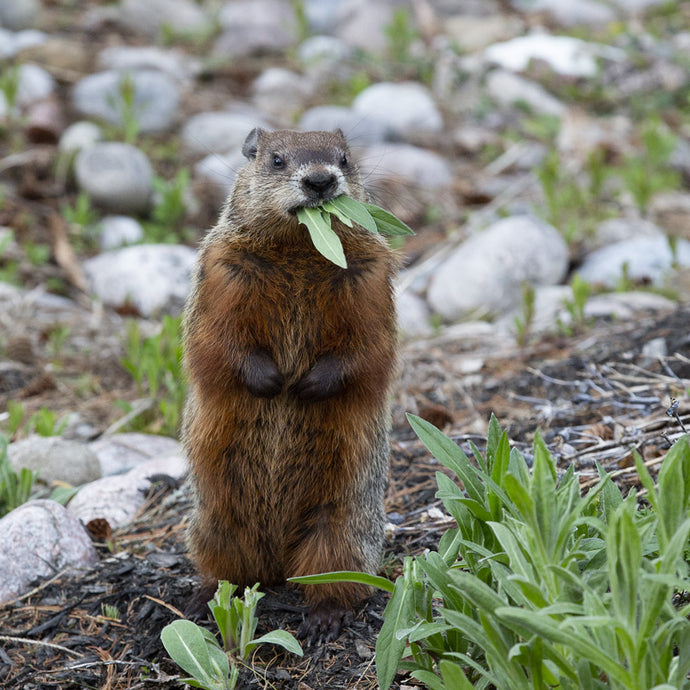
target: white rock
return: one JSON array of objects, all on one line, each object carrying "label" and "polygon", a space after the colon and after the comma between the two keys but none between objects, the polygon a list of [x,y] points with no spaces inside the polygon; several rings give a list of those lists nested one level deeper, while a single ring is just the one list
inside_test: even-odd
[{"label": "white rock", "polygon": [[621,217],[608,219],[604,221],[596,228],[594,240],[594,246],[600,247],[635,237],[654,237],[665,238],[663,231],[657,226],[651,222],[642,218],[625,218]]},{"label": "white rock", "polygon": [[445,159],[431,151],[410,145],[389,143],[370,146],[363,152],[362,159],[359,164],[362,175],[367,184],[375,186],[377,182],[386,179],[406,181],[421,189],[432,190],[440,189],[449,185],[452,180],[452,171]]},{"label": "white rock", "polygon": [[188,119],[182,129],[181,135],[183,144],[186,150],[196,155],[223,154],[236,149],[241,148],[249,132],[255,127],[259,126],[268,127],[266,122],[250,114],[217,111],[199,113]]},{"label": "white rock", "polygon": [[537,83],[533,82],[506,70],[499,69],[491,71],[487,77],[486,84],[488,93],[493,100],[504,106],[512,106],[518,103],[526,103],[535,113],[561,117],[566,112],[566,106]]},{"label": "white rock", "polygon": [[162,71],[148,69],[140,70],[109,70],[92,74],[85,77],[76,84],[72,92],[72,101],[75,109],[83,115],[100,118],[112,124],[123,125],[126,106],[122,96],[122,89],[130,80],[134,93],[132,110],[142,133],[164,132],[170,129],[177,119],[180,99],[179,87],[174,80]]},{"label": "white rock", "polygon": [[[559,0],[514,0],[513,4],[520,10],[524,12],[547,12],[558,23],[568,26],[581,24],[592,25],[610,23],[616,19],[616,14],[609,3],[603,3],[598,0],[570,0],[566,2]],[[622,0],[626,2],[635,0]]]},{"label": "white rock", "polygon": [[[660,312],[670,311],[676,308],[676,303],[660,295],[642,291],[631,291],[629,292],[618,292],[606,293],[589,298],[585,305],[584,312],[585,318],[613,318],[619,320],[624,320],[634,318],[645,312]],[[564,317],[564,323],[569,317],[568,313]]]},{"label": "white rock", "polygon": [[276,0],[237,0],[223,4],[218,16],[223,32],[216,42],[213,51],[216,56],[234,57],[261,54],[283,52],[293,44],[297,37],[297,23],[294,11],[290,4]]},{"label": "white rock", "polygon": [[89,448],[97,456],[103,476],[122,474],[152,459],[182,454],[181,445],[174,439],[159,435],[134,432],[127,432],[102,437],[90,443]]},{"label": "white rock", "polygon": [[434,331],[430,323],[430,311],[425,301],[419,296],[408,290],[399,293],[396,297],[398,321],[398,325],[400,330],[405,337],[411,338],[432,335]]},{"label": "white rock", "polygon": [[347,73],[341,69],[345,61],[349,60],[352,54],[352,50],[344,41],[332,36],[318,35],[310,37],[301,43],[298,49],[298,58],[305,69],[320,74],[326,74],[331,78],[335,75]]},{"label": "white rock", "polygon": [[36,64],[26,63],[20,66],[19,73],[19,81],[16,98],[17,102],[20,106],[26,106],[50,96],[55,90],[56,86],[55,82],[51,75],[44,69]]},{"label": "white rock", "polygon": [[0,520],[0,602],[11,600],[30,590],[32,583],[51,576],[65,569],[89,568],[99,560],[85,527],[60,504],[49,500],[34,500],[21,505]]},{"label": "white rock", "polygon": [[388,82],[380,82],[365,89],[353,100],[352,108],[358,114],[374,118],[382,121],[392,130],[402,136],[417,132],[440,132],[443,128],[443,118],[426,88],[420,84],[413,82],[394,83]]},{"label": "white rock", "polygon": [[453,320],[473,312],[488,313],[502,312],[518,304],[521,299],[521,285],[525,280],[536,285],[556,284],[564,278],[568,265],[568,247],[558,231],[546,223],[530,216],[515,216],[502,219],[464,242],[440,267],[432,277],[427,294],[429,305],[447,320]]},{"label": "white rock", "polygon": [[566,36],[556,36],[540,33],[534,33],[489,46],[483,53],[486,59],[509,70],[522,71],[528,67],[530,60],[536,59],[544,61],[558,74],[575,77],[593,77],[598,73],[597,57],[604,57],[610,59],[623,59],[623,54],[620,50],[607,46],[589,43],[577,38]]},{"label": "white rock", "polygon": [[330,131],[340,128],[343,132],[351,147],[377,143],[385,141],[391,133],[390,128],[379,119],[359,114],[350,108],[339,106],[326,105],[312,108],[304,112],[299,122],[299,128],[305,131],[313,130]]},{"label": "white rock", "polygon": [[191,248],[179,245],[149,245],[134,246],[106,252],[83,262],[83,267],[91,286],[92,292],[105,304],[114,308],[134,308],[141,316],[148,317],[165,313],[179,313],[189,292],[191,274],[197,253]]},{"label": "white rock", "polygon": [[75,122],[67,127],[61,135],[58,146],[60,151],[67,153],[73,153],[92,146],[102,140],[103,136],[101,128],[93,122],[84,120]]},{"label": "white rock", "polygon": [[507,40],[521,33],[524,26],[523,22],[514,16],[503,14],[498,14],[494,16],[458,15],[449,17],[443,24],[443,30],[453,43],[458,45],[466,53],[472,53],[483,49],[496,42]]},{"label": "white rock", "polygon": [[36,0],[0,0],[0,25],[14,31],[33,27],[37,21],[40,10],[40,3]]},{"label": "white rock", "polygon": [[208,26],[209,21],[200,5],[192,0],[147,0],[143,2],[139,0],[122,0],[119,7],[118,19],[124,25],[135,31],[144,33],[154,38],[158,38],[165,27],[181,33],[202,31]]},{"label": "white rock", "polygon": [[388,42],[385,31],[386,27],[390,25],[393,17],[393,7],[388,3],[365,0],[351,0],[346,3],[339,14],[334,32],[341,39],[354,48],[374,54],[383,55],[388,48]]},{"label": "white rock", "polygon": [[68,510],[71,515],[85,523],[95,519],[105,519],[112,528],[124,526],[132,520],[145,503],[147,491],[151,484],[150,477],[159,474],[170,476],[178,480],[185,475],[187,468],[186,460],[179,454],[145,461],[124,474],[105,477],[83,487],[71,500],[68,505]]},{"label": "white rock", "polygon": [[14,56],[22,50],[26,48],[44,43],[47,39],[47,35],[43,32],[34,29],[30,29],[14,32],[4,28],[0,28],[0,57],[7,58]]},{"label": "white rock", "polygon": [[302,6],[305,16],[313,33],[323,33],[330,34],[335,31],[342,14],[348,3],[347,0],[303,0]]},{"label": "white rock", "polygon": [[107,210],[125,214],[132,213],[136,214],[147,210],[151,202],[153,171],[146,155],[136,147],[119,142],[106,142],[96,144],[79,152],[75,160],[75,173],[78,187],[87,192],[94,202]]},{"label": "white rock", "polygon": [[129,216],[119,215],[110,215],[103,218],[100,223],[100,245],[103,250],[115,249],[124,246],[134,244],[141,241],[144,237],[144,230],[140,223],[135,219]]},{"label": "white rock", "polygon": [[177,50],[164,49],[153,46],[111,46],[106,48],[99,53],[97,63],[99,68],[103,70],[134,71],[145,69],[157,70],[166,74],[177,82],[185,83],[194,79],[201,69],[200,61],[192,58],[187,54]]},{"label": "white rock", "polygon": [[622,277],[625,269],[630,280],[648,282],[656,286],[663,286],[665,280],[673,269],[674,260],[680,266],[690,266],[690,242],[681,239],[677,241],[675,258],[666,236],[636,237],[611,244],[595,251],[586,256],[578,271],[581,277],[589,283],[614,287]]},{"label": "white rock", "polygon": [[[535,287],[534,302],[534,311],[532,319],[529,324],[530,333],[539,333],[555,331],[559,319],[566,323],[571,320],[564,306],[565,300],[572,299],[572,289],[566,285],[544,285]],[[496,321],[499,327],[515,334],[517,330],[515,324],[516,318],[524,323],[524,316],[522,308],[522,304],[518,303],[513,309]]]},{"label": "white rock", "polygon": [[90,482],[101,477],[101,469],[96,455],[83,444],[57,437],[32,436],[9,445],[8,456],[10,463],[15,470],[23,467],[39,472],[39,479],[47,483],[58,481],[63,481],[75,486]]}]

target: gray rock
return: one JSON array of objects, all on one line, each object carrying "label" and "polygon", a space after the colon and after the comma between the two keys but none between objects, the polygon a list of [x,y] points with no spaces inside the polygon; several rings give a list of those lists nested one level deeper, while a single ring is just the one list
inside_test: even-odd
[{"label": "gray rock", "polygon": [[355,48],[374,54],[383,55],[388,48],[388,41],[384,29],[389,26],[393,17],[393,9],[390,4],[381,2],[375,3],[368,0],[351,0],[344,5],[339,15],[334,33],[349,45]]},{"label": "gray rock", "polygon": [[141,316],[148,317],[165,313],[179,313],[189,292],[190,277],[196,256],[194,249],[177,245],[137,245],[103,253],[84,262],[83,267],[91,286],[92,292],[105,304],[114,308],[134,308]]},{"label": "gray rock", "polygon": [[602,222],[596,229],[594,240],[595,247],[601,247],[635,237],[665,237],[663,231],[653,223],[642,218],[627,218],[622,217],[608,219]]},{"label": "gray rock", "polygon": [[84,120],[75,122],[67,127],[61,135],[58,146],[61,152],[70,153],[74,153],[86,148],[90,147],[103,139],[101,127],[89,121]]},{"label": "gray rock", "polygon": [[89,75],[80,80],[75,86],[72,92],[72,101],[75,109],[83,115],[100,118],[111,124],[122,126],[126,112],[126,106],[122,96],[122,89],[130,79],[134,91],[133,114],[137,121],[141,132],[146,133],[162,132],[170,129],[177,119],[180,98],[179,87],[167,74],[157,70],[146,69],[129,71],[109,70]]},{"label": "gray rock", "polygon": [[313,95],[315,88],[313,80],[290,70],[275,67],[266,69],[252,84],[253,102],[259,110],[287,126],[294,121],[295,114],[302,110],[307,102]]},{"label": "gray rock", "polygon": [[55,81],[47,71],[38,65],[27,63],[20,66],[19,75],[19,81],[16,99],[18,104],[23,107],[31,104],[48,97],[55,91],[56,87]]},{"label": "gray rock", "polygon": [[390,143],[370,146],[365,150],[360,163],[360,170],[367,183],[375,186],[377,182],[384,180],[394,180],[408,182],[419,189],[434,190],[443,188],[449,185],[452,180],[452,172],[450,166],[442,157],[432,151],[405,144],[394,144]]},{"label": "gray rock", "polygon": [[495,42],[507,40],[523,32],[524,24],[518,17],[501,14],[480,16],[468,14],[449,17],[443,24],[443,29],[446,35],[466,53],[471,53],[485,48]]},{"label": "gray rock", "polygon": [[524,103],[533,111],[538,114],[552,115],[560,117],[566,112],[566,106],[537,83],[526,79],[506,70],[498,69],[490,72],[486,81],[487,92],[492,99],[501,105],[510,107],[518,103]]},{"label": "gray rock", "polygon": [[174,439],[158,435],[132,432],[127,432],[102,437],[90,443],[89,448],[97,456],[103,477],[124,473],[148,461],[156,458],[182,454],[181,445]]},{"label": "gray rock", "polygon": [[389,127],[379,119],[358,114],[351,109],[344,106],[325,105],[312,108],[304,112],[299,122],[299,128],[305,131],[313,130],[332,131],[338,128],[342,130],[351,146],[363,146],[382,142],[389,138],[391,131]]},{"label": "gray rock", "polygon": [[196,155],[223,154],[241,147],[250,131],[257,126],[269,127],[266,122],[250,114],[217,111],[215,112],[202,112],[191,117],[185,124],[181,133],[182,142],[186,150]]},{"label": "gray rock", "polygon": [[96,456],[83,444],[58,437],[31,436],[11,444],[8,449],[8,459],[15,470],[24,467],[28,469],[38,471],[40,480],[47,483],[58,481],[63,481],[75,486],[90,482],[101,477],[100,465]]},{"label": "gray rock", "polygon": [[[530,333],[555,332],[559,320],[564,323],[569,323],[571,319],[564,306],[565,300],[572,299],[572,289],[566,285],[544,285],[535,287],[534,312],[532,319],[529,325]],[[517,304],[514,308],[496,322],[499,327],[508,331],[514,335],[518,332],[515,323],[515,318],[524,322],[524,315],[522,309],[522,304]]]},{"label": "gray rock", "polygon": [[164,73],[175,81],[185,84],[193,80],[201,69],[201,62],[178,50],[164,49],[153,46],[110,46],[99,53],[97,62],[100,69],[121,71],[156,70]]},{"label": "gray rock", "polygon": [[42,44],[47,40],[46,34],[38,30],[30,29],[14,32],[0,27],[0,57],[5,58],[13,57],[23,49]]},{"label": "gray rock", "polygon": [[246,164],[248,160],[242,155],[240,148],[225,155],[217,154],[211,154],[197,163],[194,168],[195,176],[208,186],[211,196],[219,206],[226,198],[234,185],[238,170]]},{"label": "gray rock", "polygon": [[130,216],[118,215],[110,215],[103,218],[100,224],[100,245],[103,250],[110,250],[140,242],[144,237],[144,231],[140,223]]},{"label": "gray rock", "polygon": [[48,500],[35,500],[23,504],[0,519],[0,571],[4,575],[0,579],[0,602],[9,601],[30,590],[33,583],[52,576],[65,569],[71,570],[90,567],[97,563],[98,556],[84,527],[61,504]]},{"label": "gray rock", "polygon": [[336,30],[340,18],[347,4],[347,0],[305,0],[302,4],[305,16],[313,33],[320,33],[331,34]]},{"label": "gray rock", "polygon": [[343,78],[348,72],[346,65],[352,54],[352,49],[343,41],[333,36],[317,35],[309,38],[300,44],[298,51],[298,57],[304,69],[319,76],[325,76],[331,79]]},{"label": "gray rock", "polygon": [[671,311],[676,308],[676,304],[669,299],[653,293],[641,291],[631,291],[629,292],[613,292],[593,296],[586,302],[584,312],[585,318],[613,318],[619,320],[627,320],[638,317],[642,313]]},{"label": "gray rock", "polygon": [[177,33],[192,33],[205,30],[210,23],[201,6],[192,0],[147,0],[143,2],[139,0],[122,0],[117,17],[120,23],[134,31],[144,33],[153,38],[158,38],[164,27],[168,28]]},{"label": "gray rock", "polygon": [[144,212],[149,208],[151,200],[153,171],[146,155],[134,146],[118,142],[107,142],[96,144],[78,153],[75,162],[75,173],[78,186],[89,194],[95,203],[110,211],[126,214]]},{"label": "gray rock", "polygon": [[556,229],[541,220],[528,216],[515,216],[499,220],[485,230],[473,236],[456,249],[432,276],[427,295],[429,306],[448,320],[454,320],[473,312],[486,313],[499,313],[517,305],[521,299],[521,285],[525,280],[536,285],[558,284],[564,277],[568,267],[568,247]]},{"label": "gray rock", "polygon": [[262,54],[282,53],[295,42],[297,35],[297,22],[292,6],[279,0],[237,0],[223,5],[218,16],[223,32],[216,42],[213,51],[216,56],[235,57]]},{"label": "gray rock", "polygon": [[404,337],[410,338],[419,337],[424,337],[432,335],[434,331],[430,323],[430,318],[431,314],[427,304],[422,298],[410,291],[406,290],[397,294],[396,299],[398,319],[398,326]]},{"label": "gray rock", "polygon": [[614,287],[622,277],[625,270],[629,279],[636,282],[649,282],[656,286],[662,286],[673,268],[674,259],[679,266],[690,266],[690,242],[681,239],[677,241],[675,258],[673,255],[668,240],[664,235],[654,237],[638,237],[617,242],[597,250],[586,256],[578,272],[583,279],[592,284]]},{"label": "gray rock", "polygon": [[187,470],[186,460],[180,454],[156,458],[143,462],[124,474],[109,476],[91,483],[81,489],[70,501],[67,508],[70,514],[85,523],[95,519],[105,519],[113,529],[129,523],[144,505],[147,491],[151,484],[150,477],[160,474],[179,479],[185,475]]},{"label": "gray rock", "polygon": [[31,28],[36,25],[40,10],[40,3],[36,0],[0,0],[0,25],[14,31]]},{"label": "gray rock", "polygon": [[388,82],[381,82],[364,89],[354,100],[352,106],[355,113],[380,120],[393,131],[402,136],[418,132],[426,132],[437,133],[443,130],[443,122],[440,112],[425,87],[415,82],[392,83]]},{"label": "gray rock", "polygon": [[598,73],[597,57],[612,59],[623,59],[624,55],[620,50],[604,45],[589,43],[577,38],[568,36],[554,36],[543,33],[534,33],[489,46],[484,52],[485,59],[511,71],[524,71],[532,59],[546,62],[554,72],[570,77],[593,77]]}]

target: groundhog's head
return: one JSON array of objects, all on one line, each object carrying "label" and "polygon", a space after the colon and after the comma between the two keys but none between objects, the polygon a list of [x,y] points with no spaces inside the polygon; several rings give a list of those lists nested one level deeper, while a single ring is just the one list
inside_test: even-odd
[{"label": "groundhog's head", "polygon": [[246,180],[250,206],[284,215],[293,216],[299,208],[316,206],[343,193],[362,201],[365,197],[357,167],[352,160],[346,140],[341,130],[330,132],[319,131],[303,132],[284,130],[269,132],[256,127],[247,137],[242,150],[250,162],[242,171],[242,177]]}]

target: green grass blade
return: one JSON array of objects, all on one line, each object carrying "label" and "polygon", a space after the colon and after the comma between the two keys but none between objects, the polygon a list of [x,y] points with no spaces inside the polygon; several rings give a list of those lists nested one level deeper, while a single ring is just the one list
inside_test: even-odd
[{"label": "green grass blade", "polygon": [[307,585],[343,582],[350,582],[367,585],[381,589],[390,593],[394,592],[394,584],[386,578],[361,572],[353,571],[334,571],[332,572],[288,578],[288,581],[298,584]]}]

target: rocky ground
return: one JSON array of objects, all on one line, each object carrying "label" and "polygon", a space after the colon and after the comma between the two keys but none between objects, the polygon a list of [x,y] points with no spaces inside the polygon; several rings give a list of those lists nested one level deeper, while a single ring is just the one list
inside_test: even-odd
[{"label": "rocky ground", "polygon": [[[189,501],[179,447],[170,437],[149,443],[151,431],[174,436],[181,398],[176,327],[199,237],[211,225],[243,159],[238,149],[253,126],[345,130],[375,201],[397,214],[418,232],[403,245],[398,301],[403,338],[401,376],[395,392],[391,481],[385,504],[391,524],[383,572],[394,577],[403,555],[434,547],[449,524],[435,495],[435,464],[408,428],[404,412],[420,413],[462,444],[481,443],[492,411],[526,457],[538,428],[563,468],[574,462],[584,488],[595,479],[598,461],[625,487],[636,485],[631,450],[638,449],[653,473],[690,418],[690,336],[688,332],[690,281],[690,78],[690,3],[652,0],[537,0],[370,2],[339,0],[144,1],[0,0],[0,432],[10,440],[9,460],[35,466],[49,456],[57,467],[41,466],[44,484],[86,486],[64,508],[52,501],[21,508],[0,521],[0,601],[0,685],[7,688],[176,687],[180,673],[161,647],[159,631],[183,609],[196,583],[182,543]],[[375,688],[372,652],[386,599],[380,594],[362,606],[337,642],[309,649],[302,660],[263,647],[242,670],[242,687]],[[280,589],[262,600],[259,629],[297,629],[302,616],[298,594]],[[62,570],[75,562],[90,568],[77,577]],[[32,555],[14,550],[32,534]]]}]

